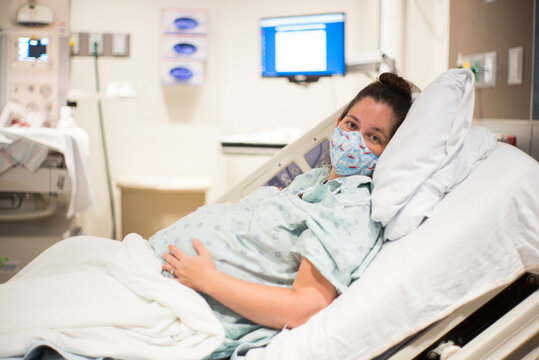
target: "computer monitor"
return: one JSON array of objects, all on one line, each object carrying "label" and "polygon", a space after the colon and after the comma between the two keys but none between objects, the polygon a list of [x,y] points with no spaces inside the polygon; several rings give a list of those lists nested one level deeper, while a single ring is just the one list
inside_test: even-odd
[{"label": "computer monitor", "polygon": [[331,13],[325,14],[264,18],[260,20],[262,72],[262,77],[286,77],[295,82],[317,81],[320,76],[345,75],[345,13]]}]

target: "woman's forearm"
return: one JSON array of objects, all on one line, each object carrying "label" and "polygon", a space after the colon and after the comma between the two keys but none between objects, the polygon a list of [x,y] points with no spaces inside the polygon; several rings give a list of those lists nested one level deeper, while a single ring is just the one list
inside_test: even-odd
[{"label": "woman's forearm", "polygon": [[307,321],[312,315],[322,309],[327,303],[322,295],[309,288],[291,289],[253,283],[236,278],[215,270],[200,290],[251,321],[268,327],[279,328],[287,327],[292,328],[300,325]]}]

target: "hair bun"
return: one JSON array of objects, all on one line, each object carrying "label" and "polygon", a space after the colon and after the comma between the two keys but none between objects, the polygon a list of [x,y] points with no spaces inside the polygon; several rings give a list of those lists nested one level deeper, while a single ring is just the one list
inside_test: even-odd
[{"label": "hair bun", "polygon": [[392,135],[404,120],[412,104],[412,90],[416,87],[403,78],[391,72],[387,72],[379,75],[378,79],[371,83],[361,90],[351,102],[347,106],[341,114],[340,119],[344,118],[356,103],[367,97],[371,98],[377,102],[382,102],[390,107],[394,116],[391,134]]},{"label": "hair bun", "polygon": [[399,93],[406,97],[406,98],[411,100],[412,96],[412,89],[410,83],[403,78],[391,72],[385,72],[380,75],[378,79],[381,83],[392,87]]}]

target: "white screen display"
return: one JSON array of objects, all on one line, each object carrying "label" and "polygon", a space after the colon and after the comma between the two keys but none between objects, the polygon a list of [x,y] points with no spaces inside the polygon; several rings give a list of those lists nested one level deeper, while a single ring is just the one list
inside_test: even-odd
[{"label": "white screen display", "polygon": [[326,29],[296,29],[298,30],[286,29],[282,31],[278,27],[275,36],[275,67],[277,72],[314,71],[327,71]]}]

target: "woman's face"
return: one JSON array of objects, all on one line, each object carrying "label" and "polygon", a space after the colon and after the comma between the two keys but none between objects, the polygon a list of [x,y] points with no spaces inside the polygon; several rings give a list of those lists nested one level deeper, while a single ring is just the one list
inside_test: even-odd
[{"label": "woman's face", "polygon": [[337,126],[344,131],[359,131],[362,135],[367,146],[375,155],[380,156],[387,145],[392,135],[393,113],[391,108],[387,105],[381,102],[376,101],[370,97],[366,97],[354,105],[343,119],[339,120]]}]

